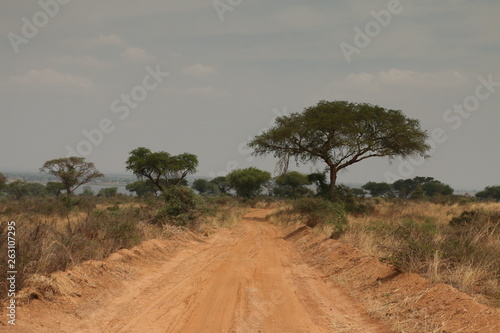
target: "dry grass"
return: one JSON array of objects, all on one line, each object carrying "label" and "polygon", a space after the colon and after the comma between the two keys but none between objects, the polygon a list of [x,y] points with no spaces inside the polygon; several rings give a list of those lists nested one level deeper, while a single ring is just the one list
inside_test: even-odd
[{"label": "dry grass", "polygon": [[[17,256],[16,260],[17,276],[17,287],[21,288],[35,276],[44,276],[58,270],[64,270],[86,260],[102,260],[112,253],[124,248],[130,248],[145,240],[167,238],[181,238],[186,236],[190,230],[188,225],[180,226],[167,223],[158,223],[158,215],[166,205],[160,199],[148,202],[134,201],[128,198],[75,198],[78,204],[68,208],[60,200],[35,198],[30,200],[0,202],[0,252],[6,254],[7,221],[14,219],[16,224]],[[206,234],[209,228],[234,225],[244,213],[244,208],[229,200],[226,204],[212,203],[211,211],[215,214],[209,222],[200,217],[196,222],[197,229],[191,228],[194,232]],[[6,295],[6,287],[5,270],[0,275],[0,298]],[[0,256],[0,267],[7,267],[6,256]]]},{"label": "dry grass", "polygon": [[207,225],[215,227],[232,227],[236,225],[240,221],[242,217],[248,210],[247,208],[239,205],[230,205],[228,206],[224,206],[219,208],[217,212],[214,216],[208,218]]},{"label": "dry grass", "polygon": [[[500,248],[500,203],[469,203],[462,205],[442,205],[425,202],[404,201],[395,203],[381,202],[375,205],[375,210],[369,215],[359,216],[349,215],[350,229],[341,236],[341,240],[357,247],[368,253],[400,267],[403,271],[416,272],[436,283],[443,282],[471,295],[478,301],[491,306],[500,306],[500,262],[499,258]],[[452,218],[460,217],[462,213],[468,211],[478,212],[478,221],[473,225],[449,225]]]}]

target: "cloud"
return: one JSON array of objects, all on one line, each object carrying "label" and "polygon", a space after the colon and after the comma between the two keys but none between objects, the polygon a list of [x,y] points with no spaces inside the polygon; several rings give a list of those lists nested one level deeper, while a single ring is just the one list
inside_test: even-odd
[{"label": "cloud", "polygon": [[156,58],[155,56],[140,48],[127,48],[126,50],[120,53],[120,56],[124,59],[129,62],[143,64],[149,63],[154,61]]},{"label": "cloud", "polygon": [[105,46],[126,46],[127,44],[128,43],[119,36],[120,35],[112,34],[109,35],[99,34],[99,36],[91,38],[85,38],[80,41],[81,42],[79,43],[85,47],[91,48]]},{"label": "cloud", "polygon": [[350,74],[346,77],[344,82],[347,87],[355,90],[368,88],[372,90],[381,88],[382,86],[403,87],[420,88],[424,89],[433,88],[452,88],[464,85],[467,81],[466,76],[457,71],[425,72],[421,73],[415,71],[392,68],[392,69],[373,74],[364,72]]},{"label": "cloud", "polygon": [[415,87],[443,88],[460,86],[466,83],[467,81],[466,77],[462,74],[456,71],[446,71],[431,73],[421,73],[409,70],[401,70],[393,68],[386,72],[381,72],[378,74],[378,78],[382,83],[392,85]]},{"label": "cloud", "polygon": [[76,56],[62,55],[60,56],[47,58],[47,61],[51,64],[55,66],[76,67],[84,67],[88,68],[101,69],[108,68],[109,64],[93,56],[83,55],[85,56]]},{"label": "cloud", "polygon": [[372,90],[376,88],[376,77],[370,73],[362,72],[363,73],[355,74],[350,74],[346,77],[345,82],[346,86],[351,89],[365,89]]},{"label": "cloud", "polygon": [[11,79],[17,86],[32,90],[47,92],[83,93],[87,93],[93,90],[94,86],[93,82],[89,78],[62,73],[50,68],[43,70],[39,70],[33,69],[23,75],[11,77]]},{"label": "cloud", "polygon": [[[386,98],[407,98],[413,96],[429,96],[429,91],[449,91],[466,87],[467,79],[465,75],[457,71],[450,70],[433,72],[421,72],[392,68],[388,70],[372,73],[366,72],[352,73],[341,79],[337,79],[330,82],[314,97],[318,99],[347,99],[362,100],[371,99],[380,100]],[[430,96],[436,96],[435,93]]]},{"label": "cloud", "polygon": [[211,75],[213,75],[217,73],[217,72],[216,68],[210,66],[206,66],[200,63],[186,67],[181,70],[181,73],[185,75],[200,78],[205,78]]}]

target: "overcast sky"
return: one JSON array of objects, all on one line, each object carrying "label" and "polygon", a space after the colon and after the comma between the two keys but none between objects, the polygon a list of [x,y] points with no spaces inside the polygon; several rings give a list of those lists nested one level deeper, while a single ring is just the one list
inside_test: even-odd
[{"label": "overcast sky", "polygon": [[[323,99],[370,103],[402,111],[411,118],[419,119],[423,129],[435,134],[432,157],[425,162],[413,161],[403,166],[399,160],[375,159],[359,163],[340,175],[339,183],[364,183],[368,181],[388,181],[392,177],[432,176],[459,189],[481,189],[488,185],[499,184],[500,102],[500,2],[492,0],[391,1],[263,0],[185,0],[181,1],[133,0],[59,0],[21,1],[0,2],[0,97],[0,171],[37,170],[47,160],[66,156],[72,151],[79,153],[104,173],[124,173],[128,152],[140,146],[176,154],[189,151],[199,157],[198,176],[221,175],[232,169],[254,166],[273,172],[275,160],[271,158],[252,158],[245,144],[249,138],[270,126],[277,115],[301,111]],[[322,164],[300,167],[304,173],[324,168]]]}]

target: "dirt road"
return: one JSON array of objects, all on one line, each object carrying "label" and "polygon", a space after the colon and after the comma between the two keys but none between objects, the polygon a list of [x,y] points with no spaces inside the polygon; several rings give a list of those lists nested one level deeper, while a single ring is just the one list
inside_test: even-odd
[{"label": "dirt road", "polygon": [[58,303],[39,312],[30,307],[20,310],[20,317],[15,332],[207,332],[388,332],[387,328],[375,319],[371,318],[357,302],[320,273],[302,262],[299,255],[289,242],[283,240],[280,230],[264,221],[267,210],[253,210],[234,228],[221,230],[204,242],[193,242],[174,256],[149,267],[141,267],[141,274],[107,290],[106,297],[79,300],[74,312],[65,310]]}]

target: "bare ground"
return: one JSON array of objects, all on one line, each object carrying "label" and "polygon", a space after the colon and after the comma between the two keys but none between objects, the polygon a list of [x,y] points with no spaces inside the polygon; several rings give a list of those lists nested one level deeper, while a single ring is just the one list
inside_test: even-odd
[{"label": "bare ground", "polygon": [[[373,303],[375,293],[365,286],[374,284],[374,288],[391,284],[392,268],[380,267],[369,259],[355,259],[377,268],[370,277],[362,277],[368,282],[364,284],[355,278],[339,280],[336,268],[327,265],[327,258],[341,266],[352,259],[346,259],[350,250],[338,253],[338,248],[331,240],[312,236],[308,230],[283,230],[264,221],[269,210],[255,209],[245,216],[235,228],[221,229],[207,239],[180,239],[172,241],[151,240],[131,250],[122,250],[102,262],[89,261],[66,272],[55,273],[49,279],[35,276],[32,287],[24,290],[18,300],[32,299],[18,309],[16,327],[6,325],[6,315],[1,313],[0,332],[222,332],[390,332],[395,326],[378,313],[367,310],[367,301]],[[490,321],[498,319],[498,313],[492,310],[488,313]],[[366,297],[355,291],[365,287]],[[408,320],[422,321],[407,314]],[[398,284],[400,294],[405,289]],[[442,287],[437,292],[446,293]]]}]

